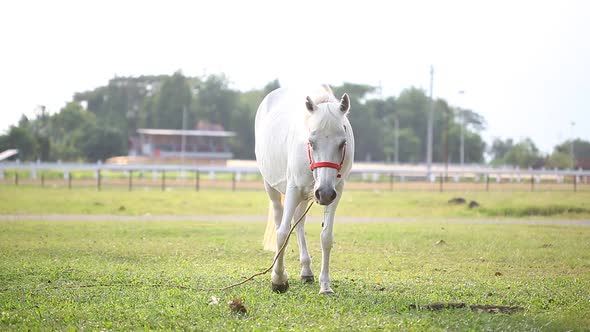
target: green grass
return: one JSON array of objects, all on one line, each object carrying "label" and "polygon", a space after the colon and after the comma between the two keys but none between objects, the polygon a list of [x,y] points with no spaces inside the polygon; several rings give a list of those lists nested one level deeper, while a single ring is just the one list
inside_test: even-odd
[{"label": "green grass", "polygon": [[[273,253],[262,251],[260,243],[264,229],[263,223],[201,222],[183,222],[48,221],[20,220],[16,221],[0,221],[0,330],[139,330],[180,329],[204,331],[255,330],[335,330],[340,331],[363,330],[503,330],[507,331],[552,330],[585,330],[590,324],[590,228],[577,226],[504,225],[447,222],[395,223],[342,223],[336,225],[332,264],[334,296],[319,296],[317,284],[307,285],[298,281],[298,257],[295,240],[288,247],[286,260],[291,279],[291,288],[285,295],[270,292],[269,276],[263,276],[242,286],[226,291],[201,291],[197,289],[224,286],[263,269],[271,262]],[[468,304],[512,305],[524,307],[523,311],[511,315],[470,312],[467,308],[436,311],[410,309],[410,305],[425,305],[434,302],[464,302]],[[319,223],[311,222],[306,229],[316,277],[320,264]],[[243,297],[248,313],[244,315],[233,313],[226,303],[236,297]],[[220,298],[219,305],[208,305],[212,296]],[[445,245],[435,245],[441,238]]]},{"label": "green grass", "polygon": [[[0,214],[94,214],[139,215],[266,215],[268,206],[267,195],[262,191],[249,191],[207,190],[199,192],[185,189],[175,189],[165,192],[157,190],[138,190],[129,192],[125,189],[110,189],[99,192],[92,188],[42,188],[26,186],[0,186]],[[459,192],[448,193],[430,192],[391,192],[345,191],[337,215],[353,217],[418,218],[438,219],[443,218],[517,218],[524,217],[570,219],[590,219],[590,192]],[[465,205],[451,205],[446,202],[452,197],[463,197],[469,201],[474,200],[481,204],[480,208],[470,209]],[[311,215],[322,216],[322,209],[317,206],[312,209]]]},{"label": "green grass", "polygon": [[[590,219],[590,193],[552,192],[517,193],[497,192],[346,192],[337,214],[332,262],[333,296],[319,296],[317,283],[310,285],[298,282],[298,252],[294,238],[287,250],[286,260],[291,279],[291,288],[285,295],[270,292],[269,276],[263,276],[245,285],[226,291],[205,291],[201,289],[228,285],[265,268],[271,263],[272,253],[260,249],[265,224],[258,222],[108,221],[109,215],[260,215],[263,222],[268,206],[266,195],[259,191],[210,190],[198,192],[182,189],[167,191],[132,191],[111,189],[100,192],[86,188],[64,189],[0,186],[0,214],[45,214],[106,215],[104,221],[78,221],[0,220],[0,330],[166,330],[175,329],[204,331],[235,330],[405,330],[507,330],[587,330],[590,323],[590,227],[561,225],[475,224],[469,220],[498,218]],[[412,305],[423,306],[434,302],[463,302],[469,305],[515,305],[525,309],[512,315],[477,313],[464,308],[435,311],[412,309]],[[319,243],[320,222],[308,222],[307,230],[314,271],[318,275],[321,254]],[[368,223],[338,223],[338,216],[413,218],[429,220],[424,222]],[[242,315],[232,312],[226,302],[237,297],[244,299],[248,314]],[[458,196],[481,203],[479,209],[469,209],[464,205],[449,205],[446,200]],[[213,295],[221,300],[218,305],[208,305]],[[311,213],[320,217],[321,209],[316,206]]]}]

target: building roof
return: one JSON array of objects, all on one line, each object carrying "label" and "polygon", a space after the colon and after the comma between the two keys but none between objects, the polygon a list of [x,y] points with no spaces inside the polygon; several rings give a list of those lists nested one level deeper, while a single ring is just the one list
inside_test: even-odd
[{"label": "building roof", "polygon": [[16,149],[9,149],[0,153],[0,161],[6,159],[15,155],[18,154],[18,150]]},{"label": "building roof", "polygon": [[186,130],[164,129],[151,129],[141,128],[137,130],[139,134],[151,135],[170,136],[192,136],[215,137],[232,137],[236,136],[236,133],[231,131],[209,130]]}]

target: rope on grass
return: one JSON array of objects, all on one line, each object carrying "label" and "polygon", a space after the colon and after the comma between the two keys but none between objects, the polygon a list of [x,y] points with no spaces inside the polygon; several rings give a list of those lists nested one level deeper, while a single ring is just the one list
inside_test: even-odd
[{"label": "rope on grass", "polygon": [[[285,249],[289,239],[294,230],[307,214],[313,204],[313,200],[302,215],[291,227],[287,237],[277,253],[271,265],[263,271],[256,273],[241,281],[224,287],[216,288],[194,288],[190,286],[186,286],[177,284],[125,284],[109,283],[87,284],[70,285],[42,287],[46,289],[51,288],[57,289],[60,288],[82,288],[105,287],[113,287],[118,286],[131,287],[136,286],[161,287],[174,288],[197,291],[224,291],[244,284],[259,276],[266,274],[274,267],[279,256]],[[0,289],[0,292],[8,291],[10,289],[6,288],[7,289]]]},{"label": "rope on grass", "polygon": [[279,256],[285,249],[289,239],[293,231],[297,225],[301,222],[308,212],[313,204],[312,200],[309,205],[305,211],[302,215],[291,227],[286,239],[277,253],[272,263],[268,268],[263,271],[256,273],[242,281],[220,288],[216,288],[202,289],[204,291],[211,291],[215,290],[220,291],[224,291],[243,284],[252,280],[256,277],[263,275],[269,272],[273,268],[277,261]]}]

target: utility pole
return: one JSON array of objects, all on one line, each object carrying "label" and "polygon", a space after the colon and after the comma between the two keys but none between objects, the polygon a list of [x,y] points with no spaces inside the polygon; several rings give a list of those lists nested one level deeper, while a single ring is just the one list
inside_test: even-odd
[{"label": "utility pole", "polygon": [[431,176],[432,153],[433,133],[433,114],[434,110],[433,89],[433,80],[434,70],[431,64],[430,71],[430,110],[428,116],[428,120],[427,127],[428,125],[427,134],[427,154],[426,158],[427,168],[427,174],[429,181]]},{"label": "utility pole", "polygon": [[394,121],[394,149],[394,163],[397,164],[399,163],[399,118],[397,113],[394,113],[393,117]]},{"label": "utility pole", "polygon": [[181,145],[181,164],[184,165],[185,161],[185,156],[186,138],[185,133],[186,113],[186,106],[183,106],[182,121],[182,126]]},{"label": "utility pole", "polygon": [[445,181],[448,182],[448,166],[449,162],[448,149],[448,141],[449,113],[448,109],[444,111],[445,115],[444,136],[444,151],[445,171]]},{"label": "utility pole", "polygon": [[[394,162],[396,165],[399,161],[399,147],[398,143],[399,131],[399,118],[394,108],[394,113],[392,114],[394,123]],[[383,97],[382,83],[380,80],[378,85],[379,93],[379,98],[381,102],[381,107],[383,107],[382,112],[384,114],[386,113],[384,107],[385,109],[385,101]]]},{"label": "utility pole", "polygon": [[464,129],[465,121],[464,114],[462,110],[460,110],[461,114],[460,115],[461,119],[460,132],[460,163],[462,167],[464,164]]},{"label": "utility pole", "polygon": [[575,161],[574,142],[574,135],[575,137],[574,130],[575,122],[572,121],[571,123],[572,131],[572,136],[570,148],[571,148],[570,152],[571,158],[571,169],[574,170],[575,168]]},{"label": "utility pole", "polygon": [[[464,110],[460,108],[459,109],[459,114],[461,123],[460,124],[460,163],[462,167],[464,164],[464,135],[465,117]],[[460,95],[464,95],[464,91],[462,90],[458,92]]]}]

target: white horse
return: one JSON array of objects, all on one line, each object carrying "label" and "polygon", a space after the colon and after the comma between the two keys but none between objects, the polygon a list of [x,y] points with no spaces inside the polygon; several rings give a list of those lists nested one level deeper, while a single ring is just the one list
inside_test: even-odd
[{"label": "white horse", "polygon": [[[354,139],[352,129],[347,117],[350,107],[350,99],[345,93],[339,102],[329,87],[325,85],[314,94],[308,95],[303,94],[299,95],[283,88],[272,91],[262,101],[257,111],[255,123],[255,150],[257,162],[264,181],[266,191],[272,203],[277,240],[277,247],[275,255],[279,255],[273,268],[271,279],[273,291],[283,293],[289,288],[288,277],[284,264],[284,253],[277,253],[289,234],[292,219],[298,220],[305,211],[307,203],[312,199],[325,207],[323,226],[321,234],[322,260],[320,276],[320,295],[333,293],[330,283],[329,268],[330,253],[333,242],[333,228],[335,212],[343,191],[344,179],[348,177],[353,163],[354,149]],[[306,282],[314,282],[314,277],[311,268],[311,259],[307,249],[304,230],[304,219],[296,229],[299,245],[301,269],[301,279]],[[284,209],[281,201],[281,194],[285,195]]]}]

